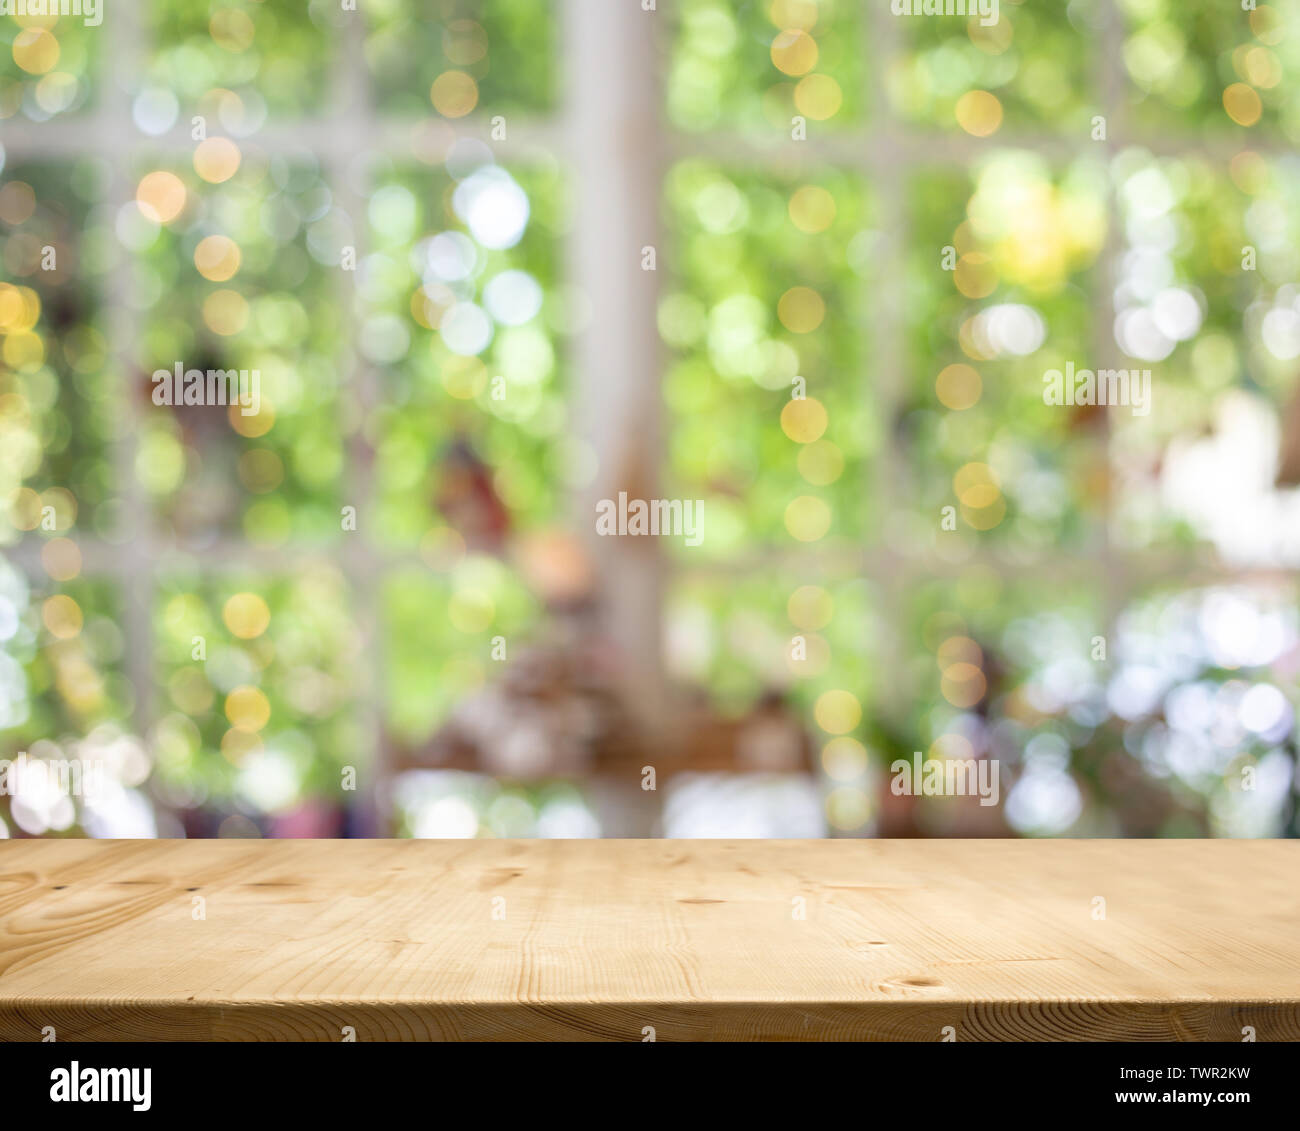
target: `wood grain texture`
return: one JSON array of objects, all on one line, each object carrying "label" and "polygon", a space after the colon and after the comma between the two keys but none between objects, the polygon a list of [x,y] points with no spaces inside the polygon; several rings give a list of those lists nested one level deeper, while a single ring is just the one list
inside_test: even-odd
[{"label": "wood grain texture", "polygon": [[[959,1040],[1241,1040],[1246,1025],[1262,1040],[1300,1039],[1300,843],[1228,841],[0,841],[0,1039],[37,1041],[48,1024],[65,1040],[339,1040],[348,1025],[360,1040],[541,1039],[641,1041],[648,1026],[658,1039],[825,1039],[937,1041],[951,1024]],[[193,918],[194,896],[203,898],[205,919]],[[1105,899],[1106,919],[1093,918],[1097,896]]]}]

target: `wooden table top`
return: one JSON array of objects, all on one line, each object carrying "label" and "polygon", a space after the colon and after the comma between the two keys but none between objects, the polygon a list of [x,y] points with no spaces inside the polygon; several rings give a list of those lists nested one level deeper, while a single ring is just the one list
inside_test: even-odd
[{"label": "wooden table top", "polygon": [[1186,1039],[1191,1040],[1300,1039],[1300,841],[105,841],[0,841],[0,1039],[37,1040],[52,1025],[58,1040],[249,1039],[658,1039]]}]

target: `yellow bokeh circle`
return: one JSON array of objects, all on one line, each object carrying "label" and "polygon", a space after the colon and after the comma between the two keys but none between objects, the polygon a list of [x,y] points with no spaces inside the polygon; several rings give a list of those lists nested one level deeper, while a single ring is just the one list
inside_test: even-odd
[{"label": "yellow bokeh circle", "polygon": [[222,137],[210,137],[200,143],[193,156],[193,166],[197,174],[204,180],[210,183],[222,183],[230,179],[239,169],[242,157],[239,147],[230,139]]},{"label": "yellow bokeh circle", "polygon": [[439,75],[432,84],[430,94],[431,100],[438,113],[449,118],[458,118],[463,117],[473,111],[477,104],[479,94],[477,84],[471,76],[461,71],[449,70]]},{"label": "yellow bokeh circle", "polygon": [[260,595],[249,592],[241,592],[230,597],[224,605],[222,615],[223,621],[232,634],[241,639],[253,639],[265,632],[270,623],[270,611],[266,602]]},{"label": "yellow bokeh circle", "polygon": [[806,286],[795,286],[786,291],[778,301],[778,317],[782,325],[793,333],[808,333],[817,329],[824,320],[826,309],[824,300],[818,292]]},{"label": "yellow bokeh circle", "polygon": [[142,178],[137,187],[136,200],[141,213],[148,219],[159,224],[169,223],[181,213],[186,204],[187,193],[183,182],[173,173],[165,171],[154,171]]},{"label": "yellow bokeh circle", "polygon": [[1242,83],[1235,83],[1228,86],[1224,91],[1222,100],[1225,111],[1235,124],[1247,127],[1255,125],[1262,115],[1263,107],[1259,94],[1251,87]]},{"label": "yellow bokeh circle", "polygon": [[936,380],[936,394],[939,400],[945,407],[955,410],[965,410],[975,405],[980,399],[982,392],[982,383],[979,373],[969,365],[959,363],[946,366],[939,374]]},{"label": "yellow bokeh circle", "polygon": [[781,418],[781,426],[786,436],[797,443],[808,444],[820,439],[828,426],[828,415],[822,403],[814,398],[802,398],[788,401],[782,409]]},{"label": "yellow bokeh circle", "polygon": [[958,123],[964,131],[974,136],[985,137],[995,133],[1002,123],[1003,113],[1001,104],[995,95],[987,91],[975,90],[963,94],[956,103],[955,112]]},{"label": "yellow bokeh circle", "polygon": [[203,277],[213,282],[224,282],[233,277],[239,270],[242,258],[238,245],[228,237],[221,235],[212,235],[201,240],[194,251],[194,260],[196,268]]},{"label": "yellow bokeh circle", "polygon": [[774,66],[785,75],[800,76],[805,75],[816,66],[819,56],[819,51],[816,41],[805,31],[795,28],[781,30],[772,41],[770,53]]},{"label": "yellow bokeh circle", "polygon": [[824,692],[817,700],[814,707],[814,717],[819,727],[827,733],[838,735],[845,734],[858,726],[862,716],[861,706],[856,696],[847,690],[837,689]]},{"label": "yellow bokeh circle", "polygon": [[813,185],[806,185],[796,190],[789,199],[788,210],[792,223],[801,231],[811,234],[819,233],[828,229],[835,219],[837,210],[834,198],[826,189]]},{"label": "yellow bokeh circle", "polygon": [[832,514],[830,506],[818,497],[805,495],[797,498],[788,505],[785,512],[785,523],[787,531],[799,541],[812,542],[821,539],[829,530],[832,520]]},{"label": "yellow bokeh circle", "polygon": [[269,701],[264,693],[257,688],[246,685],[236,688],[230,692],[225,701],[225,714],[232,726],[240,730],[257,732],[263,729],[270,720],[271,710]]}]

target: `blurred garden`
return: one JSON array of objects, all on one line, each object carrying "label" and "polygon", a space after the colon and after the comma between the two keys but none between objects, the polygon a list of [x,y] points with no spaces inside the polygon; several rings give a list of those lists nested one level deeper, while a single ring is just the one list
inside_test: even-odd
[{"label": "blurred garden", "polygon": [[[1300,51],[1300,0],[1001,0],[1000,17],[894,17],[887,0],[657,0],[416,0],[131,0],[105,0],[101,26],[74,15],[0,16],[0,772],[0,837],[559,836],[1300,836],[1296,720],[1300,691]],[[619,493],[701,501],[704,539],[614,547],[594,533],[591,499]],[[1151,411],[1044,403],[1043,373],[1069,365],[1151,369]],[[891,766],[919,751],[925,760],[995,760],[999,798],[899,795]],[[259,407],[157,404],[151,374],[176,366],[260,373]],[[638,127],[606,154],[590,76],[605,66]],[[622,246],[605,242],[621,186],[656,202]],[[30,768],[72,761],[104,769],[93,791]],[[630,294],[653,349],[625,340],[610,312]]]}]

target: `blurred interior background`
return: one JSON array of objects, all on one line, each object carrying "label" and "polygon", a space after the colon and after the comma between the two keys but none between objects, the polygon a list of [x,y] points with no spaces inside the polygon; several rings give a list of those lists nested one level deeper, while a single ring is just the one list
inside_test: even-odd
[{"label": "blurred interior background", "polygon": [[[0,756],[100,767],[95,790],[27,772],[0,795],[0,836],[1296,836],[1297,573],[1300,545],[1300,1],[1002,0],[999,20],[893,17],[885,0],[572,0],[362,0],[354,13],[335,0],[104,0],[100,27],[73,16],[0,16]],[[703,543],[595,535],[594,501],[619,495],[703,500]],[[1151,368],[1152,411],[1044,405],[1043,372],[1067,366]],[[918,750],[928,759],[997,759],[1000,799],[894,796],[889,764]],[[154,405],[151,373],[175,366],[260,371],[261,410]]]}]

